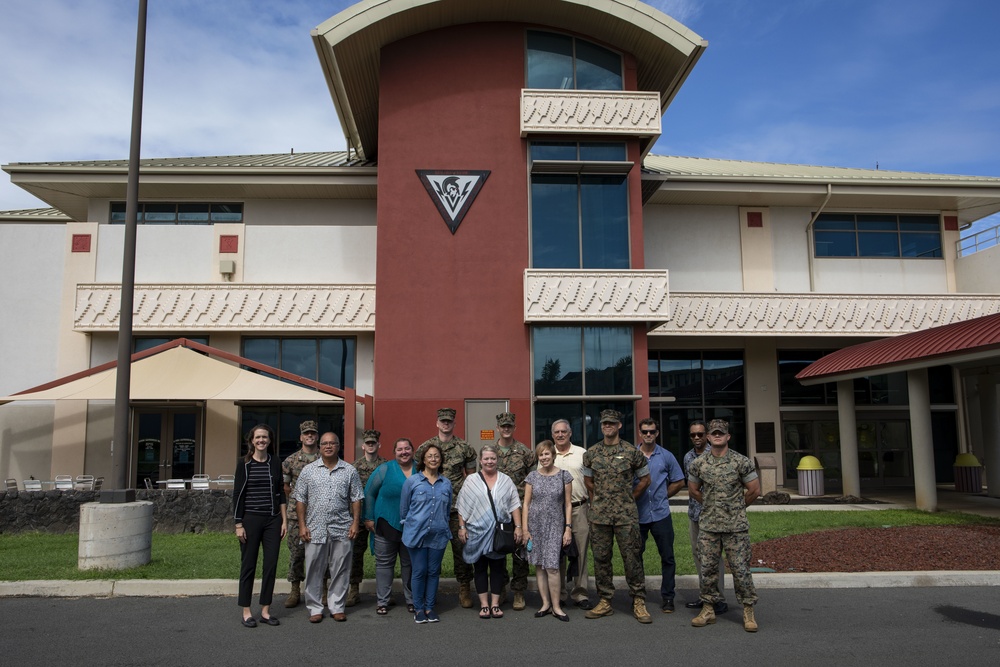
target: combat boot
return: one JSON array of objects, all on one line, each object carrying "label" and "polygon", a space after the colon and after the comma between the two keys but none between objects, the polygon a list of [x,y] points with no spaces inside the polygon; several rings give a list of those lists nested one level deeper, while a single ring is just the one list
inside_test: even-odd
[{"label": "combat boot", "polygon": [[284,605],[285,608],[294,608],[299,604],[301,592],[300,588],[301,586],[300,582],[291,582],[291,589],[289,594],[286,598]]},{"label": "combat boot", "polygon": [[352,607],[358,604],[360,600],[359,584],[351,584],[349,590],[345,603],[345,607]]},{"label": "combat boot", "polygon": [[753,605],[745,604],[743,607],[743,622],[745,631],[750,632],[757,632],[758,628],[758,625],[755,619],[754,609]]},{"label": "combat boot", "polygon": [[472,596],[469,582],[460,583],[459,597],[460,606],[467,609],[472,608],[473,604]]},{"label": "combat boot", "polygon": [[592,619],[600,618],[600,617],[613,615],[614,611],[609,601],[603,598],[601,598],[598,604],[592,609],[586,612],[585,618]]},{"label": "combat boot", "polygon": [[640,598],[634,598],[633,603],[633,615],[640,623],[647,624],[652,623],[652,619],[646,608],[644,599]]},{"label": "combat boot", "polygon": [[500,590],[499,597],[499,605],[502,606],[506,603],[507,599],[507,586],[503,585]]},{"label": "combat boot", "polygon": [[698,616],[694,617],[691,622],[693,627],[703,627],[709,624],[714,624],[716,621],[716,617],[712,603],[704,603],[701,611]]},{"label": "combat boot", "polygon": [[525,599],[523,591],[515,591],[512,606],[513,610],[519,611],[524,609],[526,605]]}]

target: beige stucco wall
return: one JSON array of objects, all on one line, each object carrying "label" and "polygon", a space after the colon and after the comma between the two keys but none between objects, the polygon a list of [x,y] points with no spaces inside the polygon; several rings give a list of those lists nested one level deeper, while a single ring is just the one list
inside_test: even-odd
[{"label": "beige stucco wall", "polygon": [[994,246],[966,256],[956,259],[956,279],[957,291],[961,293],[1000,293],[1000,246]]},{"label": "beige stucco wall", "polygon": [[[743,287],[738,207],[708,206],[663,206],[649,205],[643,211],[645,251],[644,256],[646,269],[668,269],[671,291],[741,291]],[[710,253],[711,261],[706,260]]]}]

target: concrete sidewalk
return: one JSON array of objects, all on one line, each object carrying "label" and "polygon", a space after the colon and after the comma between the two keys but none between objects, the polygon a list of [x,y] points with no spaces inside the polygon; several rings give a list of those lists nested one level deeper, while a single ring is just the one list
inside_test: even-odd
[{"label": "concrete sidewalk", "polygon": [[[41,581],[0,582],[0,597],[119,597],[236,596],[238,583],[234,580],[132,580]],[[1000,586],[1000,571],[929,571],[921,572],[818,573],[754,573],[754,583],[759,588],[811,589],[958,586]],[[797,511],[840,511],[914,509],[913,489],[902,489],[865,494],[874,503],[846,504],[830,502],[830,496],[814,504],[803,504],[809,500],[792,493],[793,503],[786,505],[754,505],[747,509],[751,512]],[[938,491],[939,510],[963,512],[1000,519],[1000,498],[959,493],[950,485],[940,485]],[[697,575],[681,575],[676,578],[676,587],[680,592],[689,591],[693,600],[698,587]],[[444,593],[458,592],[457,581],[453,579],[441,579],[440,590]],[[654,592],[659,589],[660,576],[649,574],[646,578],[647,590]],[[286,595],[289,591],[289,582],[277,581],[275,595]],[[362,593],[374,594],[374,580],[366,580],[362,585]],[[615,577],[615,589],[627,588],[624,577]],[[535,590],[535,582],[531,577],[528,590]],[[672,506],[684,499],[674,496]]]}]

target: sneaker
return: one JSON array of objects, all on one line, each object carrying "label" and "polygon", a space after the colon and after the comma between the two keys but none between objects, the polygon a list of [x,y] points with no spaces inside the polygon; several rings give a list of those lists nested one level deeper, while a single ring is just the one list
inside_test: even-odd
[{"label": "sneaker", "polygon": [[675,609],[674,600],[671,598],[663,601],[661,605],[661,611],[664,613],[674,613]]},{"label": "sneaker", "polygon": [[415,623],[419,624],[423,624],[429,622],[425,610],[418,610],[414,615],[414,619]]},{"label": "sneaker", "polygon": [[438,615],[435,610],[431,610],[426,613],[426,621],[429,623],[436,623],[440,621],[440,617]]}]

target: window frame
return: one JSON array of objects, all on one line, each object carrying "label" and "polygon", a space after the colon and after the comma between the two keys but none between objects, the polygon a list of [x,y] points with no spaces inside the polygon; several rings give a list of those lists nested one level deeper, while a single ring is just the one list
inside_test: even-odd
[{"label": "window frame", "polygon": [[[898,259],[943,260],[943,238],[940,215],[931,213],[825,212],[817,215],[812,227],[812,253],[816,259]],[[920,252],[926,245],[917,242],[936,238],[936,247],[928,251]],[[830,245],[831,252],[821,251],[821,245]],[[852,251],[846,249],[853,246]]]}]

